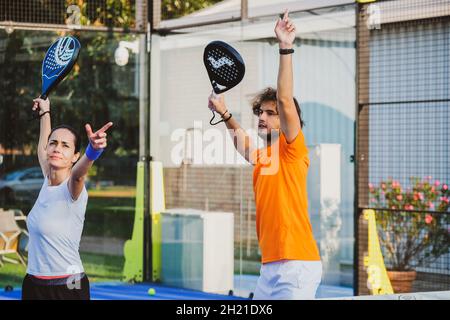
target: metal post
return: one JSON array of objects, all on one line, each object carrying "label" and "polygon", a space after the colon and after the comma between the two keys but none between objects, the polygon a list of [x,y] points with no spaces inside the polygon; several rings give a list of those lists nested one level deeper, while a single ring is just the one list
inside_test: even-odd
[{"label": "metal post", "polygon": [[241,0],[241,20],[247,20],[248,18],[248,0]]},{"label": "metal post", "polygon": [[143,277],[144,281],[151,280],[152,261],[151,244],[151,221],[150,214],[151,210],[150,195],[150,163],[151,159],[150,154],[150,120],[150,101],[149,97],[150,93],[149,87],[150,61],[150,48],[149,44],[150,30],[145,30],[150,28],[147,18],[152,18],[151,11],[152,7],[148,0],[138,0],[136,4],[136,27],[147,32],[139,35],[139,138],[139,161],[144,163],[144,210],[143,237],[144,241],[143,248]]},{"label": "metal post", "polygon": [[367,248],[368,230],[363,217],[363,208],[367,208],[367,191],[369,171],[369,161],[368,157],[369,149],[368,123],[369,119],[369,111],[368,107],[369,97],[369,67],[370,57],[369,46],[370,32],[366,25],[367,15],[365,14],[366,10],[366,5],[358,3],[356,6],[356,39],[357,43],[356,62],[356,93],[357,105],[355,146],[356,144],[355,163],[355,203],[354,230],[355,234],[354,261],[354,285],[355,295],[359,295],[370,294],[366,284],[367,276],[364,264],[364,255],[366,250],[360,248]]},{"label": "metal post", "polygon": [[151,10],[151,17],[150,15],[151,21],[151,26],[152,30],[157,29],[159,29],[161,20],[161,0],[154,0],[152,1]]}]

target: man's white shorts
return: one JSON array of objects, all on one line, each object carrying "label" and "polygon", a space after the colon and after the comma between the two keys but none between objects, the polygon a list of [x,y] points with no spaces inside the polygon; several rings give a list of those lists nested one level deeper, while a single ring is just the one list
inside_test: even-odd
[{"label": "man's white shorts", "polygon": [[322,271],[322,265],[321,261],[282,260],[261,265],[260,273],[253,299],[256,300],[301,300],[314,299],[318,287],[321,281]]}]

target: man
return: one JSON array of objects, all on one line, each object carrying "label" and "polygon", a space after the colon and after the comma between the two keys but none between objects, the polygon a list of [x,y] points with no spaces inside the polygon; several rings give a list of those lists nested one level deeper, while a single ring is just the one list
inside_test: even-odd
[{"label": "man", "polygon": [[314,299],[321,280],[322,266],[318,249],[314,238],[308,213],[307,186],[307,172],[309,165],[308,151],[302,130],[303,124],[301,113],[297,100],[293,96],[293,78],[292,61],[293,45],[295,38],[295,28],[286,11],[282,19],[277,20],[275,31],[279,44],[280,56],[277,89],[268,88],[255,98],[252,105],[254,113],[259,117],[258,135],[267,141],[267,146],[259,150],[253,149],[250,138],[227,110],[223,96],[209,96],[209,108],[221,114],[228,129],[232,131],[236,149],[245,159],[254,165],[253,184],[255,196],[257,233],[262,256],[262,266],[253,299]]}]

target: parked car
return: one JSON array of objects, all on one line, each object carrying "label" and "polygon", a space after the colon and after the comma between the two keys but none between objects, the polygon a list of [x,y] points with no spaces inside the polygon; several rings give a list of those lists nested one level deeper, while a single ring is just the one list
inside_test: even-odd
[{"label": "parked car", "polygon": [[23,204],[32,204],[36,200],[40,190],[44,181],[44,177],[40,167],[32,167],[11,172],[6,174],[0,178],[0,204],[15,204],[19,202]]}]

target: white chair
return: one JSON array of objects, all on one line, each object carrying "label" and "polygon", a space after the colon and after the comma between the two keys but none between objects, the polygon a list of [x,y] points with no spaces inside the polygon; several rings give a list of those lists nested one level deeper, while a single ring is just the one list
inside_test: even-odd
[{"label": "white chair", "polygon": [[[18,225],[16,219],[16,215],[21,216],[14,210],[5,210],[0,209],[0,266],[3,266],[3,261],[17,264],[19,262],[26,266],[25,260],[22,256],[19,251],[19,245],[20,235],[23,233],[27,234],[25,230],[21,229]],[[10,258],[5,255],[16,254],[19,260],[19,261]]]}]

